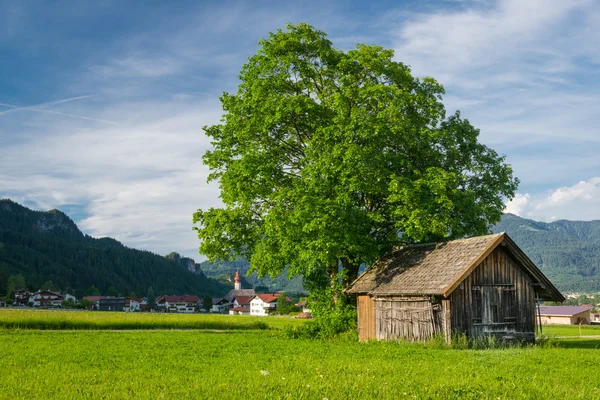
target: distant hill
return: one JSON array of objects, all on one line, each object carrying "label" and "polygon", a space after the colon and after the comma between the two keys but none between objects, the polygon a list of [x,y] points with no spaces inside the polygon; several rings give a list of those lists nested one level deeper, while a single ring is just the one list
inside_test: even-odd
[{"label": "distant hill", "polygon": [[233,286],[204,276],[199,266],[192,260],[173,253],[165,257],[149,252],[129,248],[110,238],[97,239],[83,234],[69,217],[58,209],[44,212],[31,210],[10,200],[0,200],[0,264],[6,264],[10,275],[22,274],[28,286],[34,289],[50,281],[63,290],[71,288],[80,295],[93,284],[104,294],[111,285],[119,292],[125,294],[135,293],[142,296],[147,294],[148,287],[152,286],[156,294],[189,294],[219,296],[227,292]]},{"label": "distant hill", "polygon": [[544,223],[522,218],[512,214],[505,214],[500,222],[492,228],[494,232],[506,232],[542,270],[561,291],[600,291],[600,221],[574,221],[562,220],[549,223]]}]

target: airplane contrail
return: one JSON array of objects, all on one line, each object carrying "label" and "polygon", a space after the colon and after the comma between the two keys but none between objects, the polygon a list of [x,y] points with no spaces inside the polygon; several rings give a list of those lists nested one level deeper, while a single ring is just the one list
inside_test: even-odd
[{"label": "airplane contrail", "polygon": [[118,126],[116,123],[109,121],[95,118],[78,115],[60,112],[51,110],[41,109],[32,108],[28,108],[29,111],[33,111],[45,113],[49,113],[59,115],[75,118],[93,121],[99,122],[111,125]]},{"label": "airplane contrail", "polygon": [[40,107],[45,107],[58,104],[89,98],[96,95],[86,95],[64,99],[30,106],[17,106],[10,104],[4,103],[0,103],[0,106],[8,107],[10,109],[0,112],[0,116],[9,113],[22,110],[54,114],[59,115],[75,118],[82,119],[99,122],[112,125],[118,125],[113,122],[101,119],[94,118],[78,115],[61,112],[47,109]]},{"label": "airplane contrail", "polygon": [[6,114],[12,112],[22,110],[29,110],[33,108],[45,107],[47,106],[64,103],[83,99],[88,98],[95,96],[96,95],[84,95],[55,101],[28,106],[17,106],[10,104],[4,103],[0,103],[0,105],[11,108],[10,109],[2,112],[0,112],[0,115]]}]

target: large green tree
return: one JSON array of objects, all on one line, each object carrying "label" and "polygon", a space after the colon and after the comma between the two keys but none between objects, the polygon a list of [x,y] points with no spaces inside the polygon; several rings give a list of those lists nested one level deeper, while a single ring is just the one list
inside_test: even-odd
[{"label": "large green tree", "polygon": [[224,93],[221,100],[224,113],[221,123],[203,128],[212,141],[213,149],[205,153],[203,160],[210,169],[209,181],[218,181],[223,207],[198,210],[194,215],[202,253],[212,260],[245,256],[259,275],[279,275],[287,265],[291,274],[303,274],[307,283],[324,277],[333,280],[341,267],[347,283],[356,277],[361,263],[370,263],[396,244],[435,241],[488,233],[489,226],[501,218],[505,198],[512,198],[518,183],[502,156],[478,141],[479,131],[457,112],[447,118],[442,100],[443,87],[431,78],[418,79],[412,76],[408,66],[394,60],[394,52],[378,46],[358,45],[347,53],[335,48],[324,33],[306,24],[290,25],[259,42],[260,48],[242,68],[237,94]]}]

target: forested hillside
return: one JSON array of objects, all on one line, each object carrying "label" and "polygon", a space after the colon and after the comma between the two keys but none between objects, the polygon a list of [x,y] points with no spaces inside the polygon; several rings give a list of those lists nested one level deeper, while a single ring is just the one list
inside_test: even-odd
[{"label": "forested hillside", "polygon": [[561,291],[600,291],[600,221],[572,221],[562,220],[549,223],[538,222],[522,218],[512,214],[505,214],[501,222],[493,227],[493,232],[506,232],[544,272]]},{"label": "forested hillside", "polygon": [[124,296],[133,293],[144,296],[151,285],[156,294],[176,294],[221,295],[229,290],[231,286],[206,277],[191,259],[183,258],[175,253],[165,257],[150,252],[127,248],[114,239],[106,238],[97,239],[83,234],[71,219],[61,211],[53,210],[45,212],[33,211],[10,200],[0,200],[0,271],[8,269],[10,275],[23,274],[26,285],[35,290],[49,280],[58,288],[63,290],[70,288],[81,296],[93,284],[104,295],[111,286]]}]

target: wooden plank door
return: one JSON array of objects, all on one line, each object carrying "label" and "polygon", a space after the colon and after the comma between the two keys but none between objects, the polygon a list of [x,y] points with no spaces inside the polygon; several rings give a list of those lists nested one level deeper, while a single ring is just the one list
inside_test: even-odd
[{"label": "wooden plank door", "polygon": [[357,299],[358,334],[360,341],[367,341],[376,338],[375,319],[375,299],[367,295],[361,295]]},{"label": "wooden plank door", "polygon": [[[516,311],[514,297],[514,286],[510,285],[483,285],[474,290],[480,291],[480,296],[474,296],[474,300],[480,300],[480,308],[477,303],[473,305],[475,311],[474,326],[474,333],[479,334],[489,334],[515,331]],[[480,311],[480,315],[475,315]]]}]

